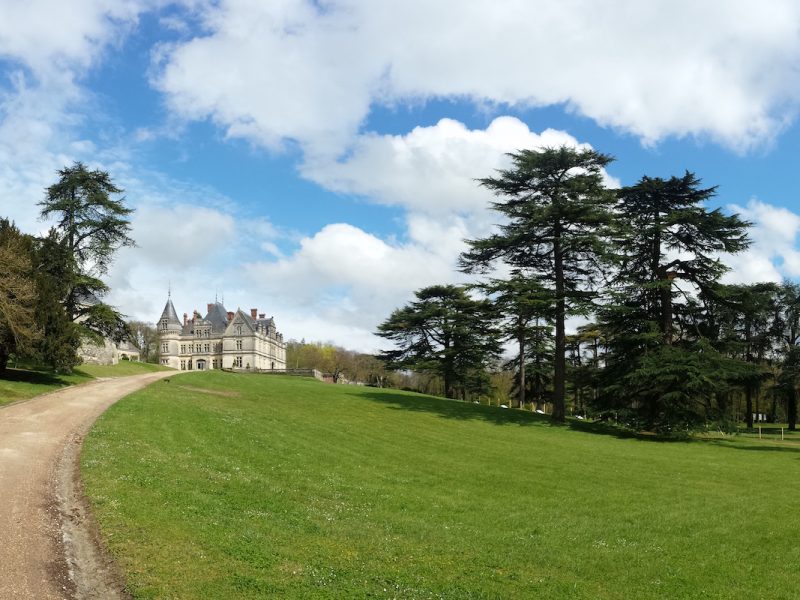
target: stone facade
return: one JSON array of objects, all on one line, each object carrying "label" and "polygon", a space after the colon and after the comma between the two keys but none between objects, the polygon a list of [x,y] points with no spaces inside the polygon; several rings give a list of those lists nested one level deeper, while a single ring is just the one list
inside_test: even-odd
[{"label": "stone facade", "polygon": [[78,350],[78,354],[81,359],[83,364],[116,365],[122,360],[140,361],[140,350],[128,342],[122,342],[117,344],[108,339],[104,339],[101,343],[85,341]]},{"label": "stone facade", "polygon": [[285,345],[282,334],[277,331],[272,317],[267,318],[255,308],[248,314],[239,309],[235,312],[227,311],[220,302],[209,303],[207,314],[203,318],[196,310],[190,320],[185,312],[182,323],[169,298],[157,325],[160,336],[161,364],[180,370],[203,370],[223,368],[232,369],[285,370]]},{"label": "stone facade", "polygon": [[112,365],[117,364],[119,360],[116,345],[108,339],[104,339],[101,344],[91,341],[84,341],[78,350],[78,354],[83,364]]}]

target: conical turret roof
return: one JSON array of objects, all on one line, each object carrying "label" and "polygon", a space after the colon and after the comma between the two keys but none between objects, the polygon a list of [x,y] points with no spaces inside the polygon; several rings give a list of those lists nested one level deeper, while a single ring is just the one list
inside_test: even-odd
[{"label": "conical turret roof", "polygon": [[181,324],[176,311],[170,297],[167,302],[160,318],[159,321],[167,320],[169,324],[176,324],[180,326]]}]

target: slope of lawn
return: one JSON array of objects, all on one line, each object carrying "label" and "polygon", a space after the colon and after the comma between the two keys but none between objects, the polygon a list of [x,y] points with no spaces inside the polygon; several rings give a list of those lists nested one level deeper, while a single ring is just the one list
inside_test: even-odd
[{"label": "slope of lawn", "polygon": [[91,381],[93,377],[86,373],[76,370],[70,375],[58,374],[48,369],[40,369],[36,368],[24,369],[7,368],[0,376],[0,406],[46,393],[54,391],[63,387]]},{"label": "slope of lawn", "polygon": [[738,438],[683,442],[658,442],[616,436],[584,424],[555,428],[534,415],[386,390],[327,385],[307,379],[208,372],[169,378],[118,402],[99,421],[86,441],[81,463],[87,491],[108,544],[123,569],[134,598],[740,598],[797,598],[800,551],[796,527],[800,497],[800,445]]},{"label": "slope of lawn", "polygon": [[171,369],[162,365],[149,363],[130,361],[121,361],[115,365],[97,365],[89,364],[81,365],[78,370],[93,377],[99,378],[114,377],[121,377]]},{"label": "slope of lawn", "polygon": [[22,369],[9,368],[0,375],[0,406],[57,390],[63,387],[91,381],[95,378],[106,377],[121,377],[138,374],[169,369],[160,365],[137,362],[122,361],[116,365],[82,365],[78,367],[70,374],[58,374],[49,369],[32,366]]}]

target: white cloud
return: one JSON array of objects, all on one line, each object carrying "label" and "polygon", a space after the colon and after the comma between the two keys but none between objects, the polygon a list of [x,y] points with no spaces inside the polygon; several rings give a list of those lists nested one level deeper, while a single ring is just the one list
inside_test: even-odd
[{"label": "white cloud", "polygon": [[722,278],[727,283],[753,283],[765,281],[779,281],[786,277],[795,278],[800,276],[800,252],[797,247],[797,239],[800,232],[800,216],[786,208],[780,207],[752,198],[746,206],[732,205],[728,208],[753,224],[749,234],[752,241],[752,247],[739,254],[725,257],[723,261],[733,269]]},{"label": "white cloud", "polygon": [[126,30],[136,23],[139,13],[157,3],[149,0],[117,0],[110,2],[103,0],[72,0],[65,2],[50,0],[27,0],[23,2],[0,2],[0,56],[18,62],[33,71],[40,78],[45,78],[61,71],[85,68],[91,65],[98,57],[98,50],[107,44],[121,40],[120,30]]},{"label": "white cloud", "polygon": [[410,238],[406,243],[387,241],[354,226],[343,223],[329,224],[313,235],[302,238],[296,251],[290,255],[276,260],[259,260],[247,264],[243,273],[247,288],[259,297],[268,299],[287,336],[321,341],[332,340],[351,348],[369,352],[386,345],[371,333],[392,311],[410,300],[415,289],[434,284],[465,281],[466,277],[455,271],[455,259],[463,248],[464,226],[457,222],[449,225],[422,219],[409,224]]},{"label": "white cloud", "polygon": [[155,6],[157,0],[122,0],[110,3],[102,0],[78,0],[67,2],[47,0],[31,0],[23,2],[0,2],[0,59],[4,68],[0,84],[0,213],[14,219],[26,231],[38,231],[47,226],[37,221],[38,209],[36,204],[43,196],[45,187],[53,183],[58,169],[78,159],[97,164],[106,149],[98,149],[93,141],[84,139],[78,132],[92,106],[92,96],[80,84],[81,77],[101,59],[102,51],[110,45],[120,43],[135,24],[141,12]]},{"label": "white cloud", "polygon": [[800,75],[795,66],[800,55],[800,6],[792,0],[717,0],[704,2],[665,0],[649,2],[573,0],[557,2],[475,0],[470,2],[409,0],[390,4],[368,0],[256,2],[252,0],[221,0],[203,11],[204,34],[160,51],[156,81],[175,111],[190,119],[212,118],[231,135],[276,148],[287,140],[298,140],[308,153],[340,153],[364,123],[373,104],[388,105],[439,98],[467,98],[479,104],[530,106],[561,104],[604,125],[629,131],[651,144],[667,136],[704,135],[741,150],[769,140],[796,115]]},{"label": "white cloud", "polygon": [[442,119],[435,126],[415,128],[406,135],[367,134],[358,137],[347,157],[339,161],[309,159],[302,168],[303,175],[333,191],[361,195],[377,203],[402,206],[410,210],[427,213],[470,213],[484,211],[493,197],[492,193],[478,186],[475,178],[493,176],[496,170],[508,166],[507,153],[523,148],[531,149],[565,145],[587,148],[566,132],[548,129],[539,134],[532,132],[525,123],[513,117],[498,117],[484,130],[470,130],[463,123],[450,119]]}]

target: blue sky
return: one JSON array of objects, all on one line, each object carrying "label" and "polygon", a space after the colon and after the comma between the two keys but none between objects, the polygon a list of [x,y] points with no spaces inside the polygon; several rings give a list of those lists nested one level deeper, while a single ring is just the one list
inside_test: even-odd
[{"label": "blue sky", "polygon": [[712,205],[739,212],[754,223],[752,249],[730,260],[729,282],[800,277],[798,181],[795,172],[800,146],[797,111],[800,100],[800,5],[791,0],[734,0],[633,2],[441,0],[394,3],[365,0],[234,0],[169,2],[160,0],[11,0],[0,4],[0,212],[31,233],[48,227],[37,219],[36,203],[59,169],[77,159],[109,171],[136,212],[132,221],[138,247],[121,251],[110,273],[110,302],[132,317],[153,321],[160,315],[170,285],[178,312],[190,312],[223,295],[228,308],[256,308],[273,316],[286,337],[330,341],[369,352],[381,343],[372,333],[379,322],[423,285],[466,280],[453,268],[465,238],[486,235],[497,218],[486,208],[490,197],[472,181],[505,165],[505,152],[544,145],[584,144],[617,157],[607,171],[609,185],[632,184],[642,175],[667,176],[691,170],[719,191]]}]

